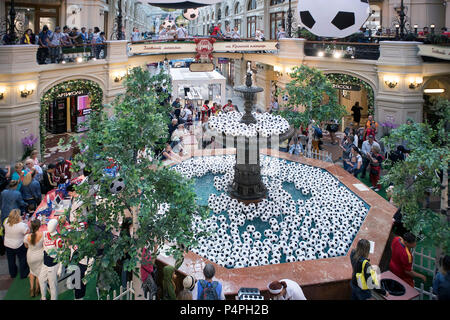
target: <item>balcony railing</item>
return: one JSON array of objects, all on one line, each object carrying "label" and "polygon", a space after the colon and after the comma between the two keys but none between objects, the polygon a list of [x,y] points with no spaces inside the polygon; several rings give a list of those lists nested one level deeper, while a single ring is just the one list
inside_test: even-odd
[{"label": "balcony railing", "polygon": [[107,58],[106,57],[107,46],[106,43],[94,43],[90,44],[84,44],[62,45],[57,46],[53,47],[45,47],[39,46],[37,53],[37,60],[38,64],[46,64],[59,63],[63,64],[68,63],[73,63]]},{"label": "balcony railing", "polygon": [[378,60],[380,54],[379,43],[370,43],[348,42],[336,42],[314,41],[306,41],[304,47],[304,52],[306,56],[331,57],[337,58],[352,59],[357,59]]}]

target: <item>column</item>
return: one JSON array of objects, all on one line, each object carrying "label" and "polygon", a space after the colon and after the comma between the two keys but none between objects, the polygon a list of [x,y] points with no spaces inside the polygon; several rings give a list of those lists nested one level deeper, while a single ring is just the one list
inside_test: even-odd
[{"label": "column", "polygon": [[[11,46],[0,46],[0,88],[5,90],[3,98],[0,101],[0,166],[8,164],[12,165],[17,161],[21,160],[24,150],[21,140],[25,137],[32,134],[39,139],[34,146],[39,150],[40,142],[39,138],[40,110],[40,98],[37,93],[39,75],[36,71],[38,67],[36,60],[36,54],[38,46],[32,45],[15,45]],[[24,92],[29,89],[29,94],[22,96],[21,90]]]},{"label": "column", "polygon": [[409,117],[418,122],[422,122],[423,112],[423,97],[421,85],[416,88],[410,87],[410,84],[417,80],[423,79],[422,72],[422,63],[421,58],[417,55],[419,42],[383,41],[380,44],[380,57],[377,63],[378,70],[379,90],[375,94],[375,118],[379,123],[389,121],[398,124],[404,124]]}]

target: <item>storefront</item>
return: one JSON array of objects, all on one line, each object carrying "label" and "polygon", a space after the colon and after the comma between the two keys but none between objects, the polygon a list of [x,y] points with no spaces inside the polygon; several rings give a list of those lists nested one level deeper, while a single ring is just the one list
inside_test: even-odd
[{"label": "storefront", "polygon": [[54,134],[69,132],[82,132],[87,130],[86,122],[91,111],[89,94],[87,92],[79,91],[73,91],[71,92],[66,92],[58,94],[56,99],[50,104],[47,112],[46,125],[47,131]]},{"label": "storefront", "polygon": [[[40,32],[45,24],[48,26],[50,30],[54,30],[55,26],[60,25],[60,17],[61,1],[56,0],[54,1],[48,1],[44,4],[36,3],[36,1],[31,1],[27,1],[19,2],[15,1],[14,6],[16,14],[16,25],[19,35],[22,35],[27,29],[31,29],[36,34]],[[5,12],[8,16],[11,2],[7,0]]]}]

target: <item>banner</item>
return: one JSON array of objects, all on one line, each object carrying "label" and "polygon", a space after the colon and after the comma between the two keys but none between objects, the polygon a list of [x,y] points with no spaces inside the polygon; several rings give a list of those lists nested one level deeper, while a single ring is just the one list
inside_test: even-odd
[{"label": "banner", "polygon": [[278,50],[277,47],[278,42],[276,41],[232,41],[228,42],[218,42],[214,43],[214,52],[233,52],[254,51],[273,51]]},{"label": "banner", "polygon": [[419,55],[432,57],[441,59],[450,60],[450,47],[445,47],[434,45],[418,45],[419,49]]},{"label": "banner", "polygon": [[361,89],[361,87],[356,85],[348,84],[332,84],[332,87],[335,89],[350,91],[360,91]]},{"label": "banner", "polygon": [[194,53],[196,50],[196,44],[194,43],[172,42],[174,43],[153,43],[131,44],[129,47],[129,54],[159,54],[182,53]]}]

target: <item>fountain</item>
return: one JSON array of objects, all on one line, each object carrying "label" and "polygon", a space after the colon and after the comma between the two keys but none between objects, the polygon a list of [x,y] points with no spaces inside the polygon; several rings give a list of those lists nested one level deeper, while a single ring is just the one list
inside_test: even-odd
[{"label": "fountain", "polygon": [[[392,217],[397,209],[341,168],[331,163],[291,155],[278,151],[278,143],[292,136],[294,132],[285,119],[265,113],[252,113],[255,95],[263,89],[252,86],[251,74],[247,74],[245,85],[234,89],[244,94],[245,102],[245,113],[233,112],[219,114],[210,118],[206,134],[213,137],[226,148],[221,150],[198,150],[193,152],[190,158],[172,168],[186,177],[194,179],[199,203],[210,208],[210,217],[204,222],[200,217],[194,216],[194,226],[200,226],[210,232],[210,236],[199,237],[199,246],[186,254],[180,273],[202,278],[201,270],[204,263],[214,263],[216,268],[216,278],[223,282],[226,296],[233,299],[242,286],[258,288],[264,295],[268,281],[289,278],[299,283],[308,299],[343,299],[349,287],[348,282],[351,277],[351,268],[348,255],[359,239],[364,238],[375,242],[375,250],[371,257],[371,263],[379,264],[390,234]],[[174,265],[170,257],[158,257],[158,263]]]},{"label": "fountain", "polygon": [[[230,196],[245,203],[258,202],[266,196],[267,189],[261,179],[260,156],[260,145],[270,146],[275,139],[278,143],[293,136],[294,132],[293,128],[289,128],[277,136],[273,135],[266,135],[262,136],[260,132],[256,131],[256,135],[246,136],[243,134],[233,135],[231,140],[225,131],[221,131],[221,139],[215,139],[226,148],[231,141],[232,146],[236,148],[236,163],[234,167],[234,180],[228,188]],[[245,85],[239,86],[234,88],[235,91],[243,94],[245,102],[244,105],[244,113],[239,122],[245,125],[240,127],[244,130],[250,127],[255,128],[262,127],[252,113],[254,106],[254,101],[257,93],[263,91],[262,87],[252,86],[252,72],[247,72]],[[213,130],[215,129],[210,126],[208,127]]]}]

